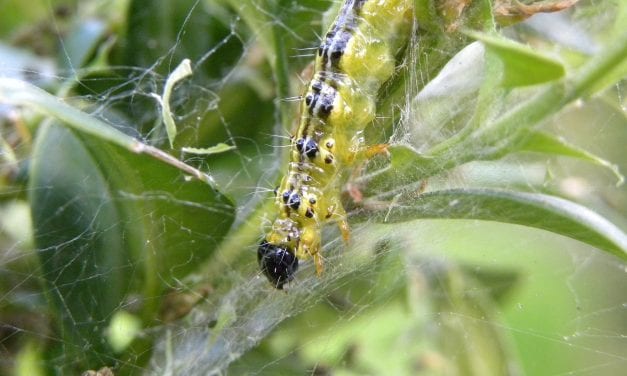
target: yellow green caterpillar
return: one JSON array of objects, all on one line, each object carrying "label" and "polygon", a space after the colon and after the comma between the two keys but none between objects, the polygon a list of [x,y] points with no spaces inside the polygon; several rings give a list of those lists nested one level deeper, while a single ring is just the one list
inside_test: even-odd
[{"label": "yellow green caterpillar", "polygon": [[345,212],[340,200],[341,176],[358,161],[364,159],[367,149],[363,144],[363,129],[374,119],[376,112],[375,100],[381,85],[391,77],[395,70],[397,53],[406,44],[411,26],[413,7],[413,0],[346,0],[340,9],[337,17],[320,44],[314,65],[314,75],[302,97],[301,116],[296,134],[292,137],[290,161],[275,198],[278,214],[269,233],[258,247],[258,260],[262,271],[273,285],[278,289],[291,280],[298,267],[299,260],[313,257],[319,276],[323,270],[323,259],[320,254],[322,225],[330,220],[338,223],[344,239],[348,240],[350,234]]}]

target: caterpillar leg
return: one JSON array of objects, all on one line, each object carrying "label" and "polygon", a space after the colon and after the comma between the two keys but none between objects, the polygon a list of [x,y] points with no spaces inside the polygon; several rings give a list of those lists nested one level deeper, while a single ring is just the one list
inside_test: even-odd
[{"label": "caterpillar leg", "polygon": [[338,198],[332,199],[333,204],[328,207],[327,212],[326,218],[330,218],[334,219],[337,223],[343,239],[347,243],[350,239],[350,229],[347,219],[346,221],[347,216],[345,211],[341,203]]},{"label": "caterpillar leg", "polygon": [[375,156],[383,154],[389,157],[390,153],[388,149],[389,144],[376,144],[368,147],[363,151],[363,155],[366,160],[369,159],[373,158]]},{"label": "caterpillar leg", "polygon": [[[348,164],[352,164],[356,161],[367,161],[375,156],[383,154],[389,156],[390,154],[388,148],[390,144],[376,144],[369,146],[365,148],[359,146],[356,142],[352,147],[354,151],[350,153],[346,159]],[[360,163],[361,166],[359,170],[363,167],[363,163]]]},{"label": "caterpillar leg", "polygon": [[346,219],[341,219],[343,220],[338,221],[338,225],[343,238],[344,242],[348,243],[350,239],[350,228]]},{"label": "caterpillar leg", "polygon": [[354,184],[349,182],[347,185],[347,191],[354,203],[358,204],[362,202],[363,200],[363,195],[360,189]]},{"label": "caterpillar leg", "polygon": [[347,188],[348,193],[356,204],[363,202],[363,195],[360,189],[356,185],[351,182],[356,180],[361,174],[368,160],[378,155],[384,155],[389,157],[390,155],[388,148],[389,144],[374,144],[356,153],[354,158],[359,161],[362,161],[357,168],[352,171]]},{"label": "caterpillar leg", "polygon": [[320,227],[313,225],[304,228],[302,232],[301,237],[296,250],[296,257],[303,259],[307,259],[311,257],[314,259],[317,274],[321,275],[324,269],[322,256],[320,254]]},{"label": "caterpillar leg", "polygon": [[319,278],[323,273],[324,269],[324,265],[322,256],[320,253],[316,253],[313,257],[316,269],[316,273]]}]

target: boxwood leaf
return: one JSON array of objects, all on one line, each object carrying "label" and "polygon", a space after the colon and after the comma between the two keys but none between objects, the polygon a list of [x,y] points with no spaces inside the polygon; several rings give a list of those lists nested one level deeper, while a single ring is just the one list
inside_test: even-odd
[{"label": "boxwood leaf", "polygon": [[580,159],[609,169],[615,176],[617,180],[616,186],[622,185],[624,181],[624,177],[621,173],[618,166],[596,155],[568,142],[562,138],[545,132],[533,132],[523,145],[520,146],[520,150],[524,151],[537,152],[565,156]]},{"label": "boxwood leaf", "polygon": [[578,240],[617,256],[623,260],[627,260],[627,234],[609,221],[591,210],[573,202],[549,195],[491,189],[449,189],[451,190],[434,191],[410,198],[398,200],[384,210],[364,212],[356,216],[358,218],[365,215],[381,222],[399,222],[422,218],[469,219],[477,219],[516,224],[545,230]]},{"label": "boxwood leaf", "polygon": [[505,38],[490,35],[472,31],[474,32],[465,32],[470,36],[480,41],[485,45],[487,49],[493,52],[500,58],[504,65],[504,73],[502,84],[505,87],[515,87],[539,84],[559,79],[565,75],[565,68],[560,62],[544,54],[535,51],[530,47]]},{"label": "boxwood leaf", "polygon": [[139,155],[86,134],[76,134],[65,128],[54,124],[43,127],[37,135],[30,172],[29,192],[35,236],[51,306],[63,334],[63,356],[59,357],[61,365],[68,367],[99,364],[103,355],[111,356],[112,349],[106,344],[104,331],[111,317],[131,300],[137,303],[130,307],[149,325],[154,318],[165,289],[190,272],[210,255],[232,223],[233,207],[229,199],[207,185],[195,179],[188,180],[176,169],[145,155]]}]

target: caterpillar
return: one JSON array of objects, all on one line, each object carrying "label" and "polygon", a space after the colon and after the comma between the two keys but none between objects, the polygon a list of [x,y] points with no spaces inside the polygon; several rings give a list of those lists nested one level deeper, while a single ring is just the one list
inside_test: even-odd
[{"label": "caterpillar", "polygon": [[275,203],[278,213],[269,232],[257,249],[258,262],[263,273],[278,290],[292,280],[301,259],[313,258],[318,276],[323,273],[323,259],[320,253],[322,225],[331,221],[337,222],[345,242],[349,240],[350,232],[345,211],[340,201],[341,176],[358,161],[365,159],[368,149],[363,144],[363,132],[366,125],[374,120],[376,109],[375,101],[381,85],[393,75],[396,65],[396,56],[406,43],[412,19],[413,0],[346,0],[341,7],[336,18],[322,40],[316,54],[313,77],[307,86],[300,105],[300,117],[296,134],[292,136],[289,164],[279,186],[275,191]]}]

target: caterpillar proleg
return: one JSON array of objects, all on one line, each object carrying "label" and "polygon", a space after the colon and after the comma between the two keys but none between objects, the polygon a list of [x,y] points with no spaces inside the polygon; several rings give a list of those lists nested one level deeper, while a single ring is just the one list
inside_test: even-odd
[{"label": "caterpillar proleg", "polygon": [[364,158],[366,148],[362,144],[364,127],[375,119],[376,99],[380,86],[394,74],[397,53],[406,43],[411,25],[413,6],[413,0],[345,0],[334,22],[325,35],[318,49],[314,65],[314,74],[303,95],[299,125],[296,133],[292,138],[290,162],[275,195],[275,201],[278,214],[269,232],[258,247],[258,260],[262,271],[273,285],[278,289],[291,280],[298,267],[299,259],[313,258],[319,275],[323,272],[323,260],[320,254],[322,225],[332,220],[338,223],[344,239],[348,240],[350,234],[345,212],[340,200],[341,176],[358,161]]}]

